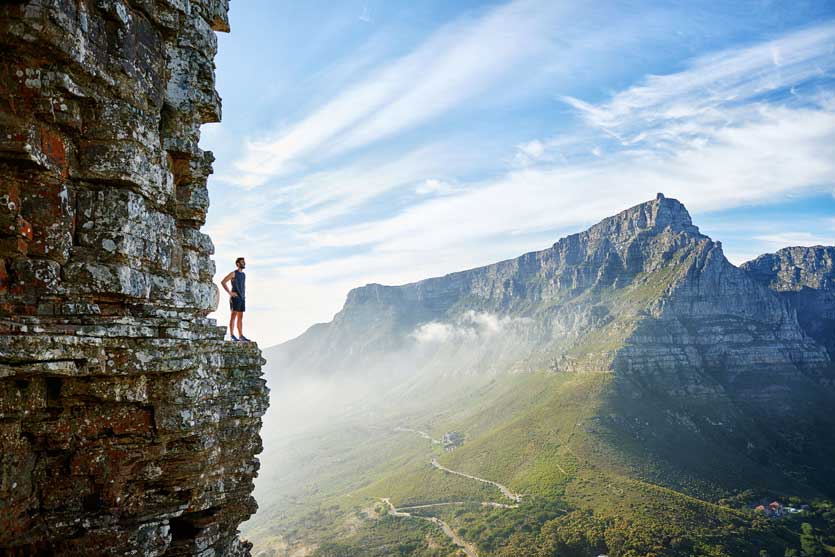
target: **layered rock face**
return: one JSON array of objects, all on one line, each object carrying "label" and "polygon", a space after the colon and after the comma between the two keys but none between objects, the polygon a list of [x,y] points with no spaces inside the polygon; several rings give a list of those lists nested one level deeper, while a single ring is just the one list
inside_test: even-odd
[{"label": "layered rock face", "polygon": [[744,263],[741,268],[750,273],[752,277],[766,285],[788,301],[790,305],[797,313],[798,321],[806,332],[828,349],[831,360],[835,361],[835,247],[817,246],[813,247],[791,247],[782,249],[773,254],[765,254],[752,261]]},{"label": "layered rock face", "polygon": [[207,182],[213,156],[198,149],[199,125],[220,120],[220,102],[214,88],[215,31],[227,31],[227,0],[11,0],[0,5],[0,424],[0,553],[78,555],[248,555],[250,546],[237,538],[237,526],[256,510],[251,484],[258,468],[260,418],[267,407],[267,392],[260,371],[263,361],[256,345],[223,343],[223,329],[206,317],[217,305],[211,238],[200,232],[208,207]]},{"label": "layered rock face", "polygon": [[[623,474],[686,491],[700,486],[715,493],[751,488],[832,495],[835,466],[834,370],[825,325],[831,306],[831,249],[766,259],[758,275],[751,264],[739,269],[725,258],[721,244],[700,233],[682,203],[660,196],[601,221],[587,230],[561,239],[550,248],[487,266],[401,286],[368,285],[354,290],[332,322],[314,326],[301,337],[272,349],[267,357],[278,382],[284,374],[358,377],[371,372],[376,390],[411,403],[424,393],[442,393],[465,381],[448,375],[518,372],[605,373],[588,381],[602,386],[583,400],[585,417],[578,419],[576,432],[594,447],[583,456],[607,469],[616,466]],[[502,404],[490,409],[510,420],[521,410]],[[495,430],[494,437],[519,434],[515,427]]]},{"label": "layered rock face", "polygon": [[548,371],[556,373],[606,373],[604,390],[587,400],[591,417],[581,425],[605,455],[619,455],[614,461],[628,462],[653,482],[685,486],[694,481],[730,489],[779,482],[768,489],[809,490],[831,494],[835,446],[832,442],[835,368],[827,349],[831,294],[831,250],[767,258],[760,264],[738,268],[725,259],[721,244],[700,233],[682,203],[660,196],[606,219],[583,232],[562,238],[550,248],[491,265],[401,286],[370,285],[351,291],[344,307],[330,323],[317,325],[300,337],[273,349],[267,356],[278,383],[284,374],[359,377],[368,372],[381,392],[411,393],[421,388],[444,389],[443,377],[454,374]]},{"label": "layered rock face", "polygon": [[[618,371],[632,375],[655,376],[655,383],[669,391],[693,392],[705,388],[696,377],[704,369],[721,369],[727,380],[742,385],[755,374],[772,377],[830,365],[829,354],[801,327],[787,302],[724,257],[720,244],[701,234],[682,203],[659,194],[654,200],[632,207],[586,230],[559,240],[551,248],[484,267],[393,288],[374,284],[352,290],[342,311],[329,324],[319,325],[277,350],[276,357],[284,366],[325,373],[332,369],[365,368],[392,351],[418,352],[408,363],[417,367],[432,361],[452,362],[463,369],[497,370]],[[441,331],[445,340],[430,348],[420,341],[432,338],[431,331]],[[455,345],[472,358],[455,358]],[[479,322],[490,322],[489,330],[479,330]]]}]

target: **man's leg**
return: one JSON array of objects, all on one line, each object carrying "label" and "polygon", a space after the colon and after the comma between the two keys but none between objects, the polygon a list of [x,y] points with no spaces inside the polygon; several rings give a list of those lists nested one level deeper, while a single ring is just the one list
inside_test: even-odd
[{"label": "man's leg", "polygon": [[239,312],[233,311],[231,311],[229,324],[229,328],[228,328],[230,336],[234,336],[234,326],[236,319],[236,317]]},{"label": "man's leg", "polygon": [[243,312],[236,312],[237,316],[237,322],[238,338],[243,338],[242,325]]}]

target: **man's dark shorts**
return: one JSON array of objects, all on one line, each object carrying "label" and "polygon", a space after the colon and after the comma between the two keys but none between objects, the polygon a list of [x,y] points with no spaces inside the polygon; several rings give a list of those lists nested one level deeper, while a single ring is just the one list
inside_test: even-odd
[{"label": "man's dark shorts", "polygon": [[236,312],[245,312],[245,299],[239,296],[230,297],[230,310]]}]

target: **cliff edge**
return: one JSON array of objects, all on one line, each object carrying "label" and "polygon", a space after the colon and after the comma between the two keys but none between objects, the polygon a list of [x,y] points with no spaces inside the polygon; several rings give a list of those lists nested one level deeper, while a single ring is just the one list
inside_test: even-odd
[{"label": "cliff edge", "polygon": [[248,555],[250,545],[237,537],[237,526],[258,508],[251,494],[259,463],[261,418],[268,404],[260,350],[253,344],[223,343],[223,329],[206,317],[218,304],[212,241],[200,232],[208,207],[207,181],[213,156],[198,149],[200,124],[220,120],[220,100],[214,89],[215,31],[228,31],[228,0],[11,0],[0,5],[0,474],[0,553],[15,555]]}]

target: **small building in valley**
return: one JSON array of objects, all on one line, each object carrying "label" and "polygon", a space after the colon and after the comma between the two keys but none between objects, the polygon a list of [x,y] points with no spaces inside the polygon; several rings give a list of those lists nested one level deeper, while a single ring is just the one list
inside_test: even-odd
[{"label": "small building in valley", "polygon": [[765,504],[760,504],[755,507],[753,511],[761,513],[770,518],[779,518],[784,516],[789,513],[794,513],[801,512],[801,510],[790,506],[785,506],[777,501],[772,501],[771,503]]},{"label": "small building in valley", "polygon": [[458,447],[462,445],[464,441],[464,436],[462,433],[455,431],[451,431],[444,434],[442,440],[442,445],[446,451],[451,451]]}]

